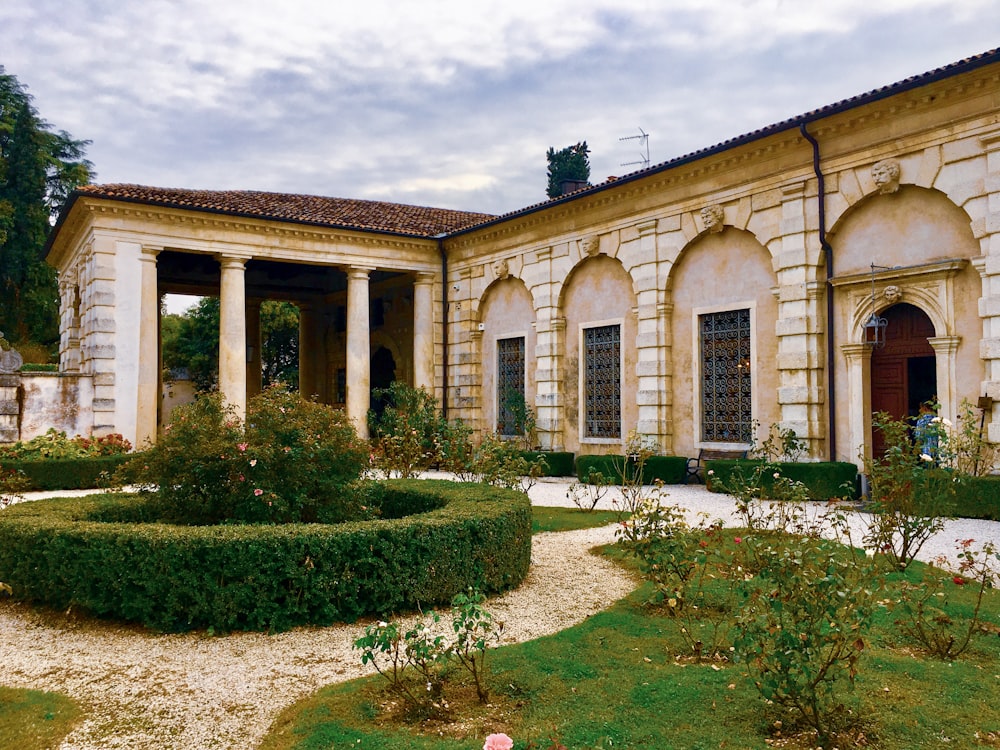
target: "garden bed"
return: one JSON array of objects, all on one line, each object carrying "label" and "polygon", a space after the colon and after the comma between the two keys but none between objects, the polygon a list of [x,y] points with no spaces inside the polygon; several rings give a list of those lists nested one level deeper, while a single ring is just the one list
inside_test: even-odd
[{"label": "garden bed", "polygon": [[37,501],[13,506],[0,515],[0,579],[12,585],[18,598],[64,610],[73,606],[96,615],[137,622],[167,632],[211,627],[216,630],[283,630],[297,625],[324,624],[447,602],[458,592],[475,585],[489,594],[517,586],[528,572],[531,544],[530,501],[521,493],[477,485],[437,481],[394,481],[382,483],[382,505],[393,518],[328,525],[310,524],[187,526],[154,522],[151,503],[141,495],[107,495]]}]

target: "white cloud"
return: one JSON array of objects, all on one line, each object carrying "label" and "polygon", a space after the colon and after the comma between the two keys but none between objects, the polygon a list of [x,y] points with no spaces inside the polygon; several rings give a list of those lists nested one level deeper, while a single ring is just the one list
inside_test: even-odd
[{"label": "white cloud", "polygon": [[546,148],[587,140],[591,147],[594,180],[630,171],[619,164],[636,158],[636,149],[617,140],[643,127],[649,133],[653,162],[670,158],[996,46],[1000,9],[993,0],[829,0],[821,4],[790,0],[476,0],[330,2],[323,0],[144,0],[5,0],[0,5],[0,62],[30,88],[42,117],[76,137],[94,140],[88,152],[102,181],[213,188],[271,189],[387,199],[496,212],[513,210],[544,198]]}]

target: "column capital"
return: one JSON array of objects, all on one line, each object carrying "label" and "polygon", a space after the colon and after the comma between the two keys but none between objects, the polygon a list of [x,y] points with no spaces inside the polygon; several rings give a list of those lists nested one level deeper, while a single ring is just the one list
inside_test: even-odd
[{"label": "column capital", "polygon": [[934,350],[936,354],[951,354],[956,351],[961,341],[962,336],[944,336],[942,337],[929,337],[927,340]]},{"label": "column capital", "polygon": [[432,284],[435,278],[435,274],[431,272],[416,272],[414,278],[415,278],[414,283],[417,284]]},{"label": "column capital", "polygon": [[376,269],[374,267],[360,266],[349,266],[346,271],[348,278],[359,279],[368,279],[370,273]]},{"label": "column capital", "polygon": [[872,346],[864,343],[857,343],[855,344],[843,344],[839,347],[849,361],[857,361],[870,360],[872,353]]},{"label": "column capital", "polygon": [[220,253],[215,256],[220,264],[220,267],[230,269],[244,269],[247,261],[251,259],[250,256],[226,254],[227,253]]},{"label": "column capital", "polygon": [[143,244],[141,247],[140,260],[155,262],[158,256],[164,249],[164,247],[159,245],[153,245]]}]

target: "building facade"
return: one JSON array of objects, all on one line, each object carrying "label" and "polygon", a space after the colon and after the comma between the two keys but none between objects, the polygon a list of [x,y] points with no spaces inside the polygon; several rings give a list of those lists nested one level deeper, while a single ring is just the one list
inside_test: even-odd
[{"label": "building facade", "polygon": [[[173,190],[124,185],[88,186],[71,197],[49,242],[49,260],[59,271],[62,306],[61,371],[86,380],[92,432],[121,432],[138,444],[155,439],[160,423],[159,309],[163,293],[220,294],[220,391],[239,409],[260,385],[259,303],[269,297],[294,301],[300,308],[301,391],[343,406],[363,433],[371,390],[397,379],[433,390],[451,416],[484,431],[513,431],[512,404],[522,399],[537,415],[537,441],[544,449],[619,453],[630,431],[649,437],[666,453],[691,456],[703,447],[745,447],[772,423],[795,430],[814,459],[857,461],[872,451],[872,412],[911,414],[923,400],[938,399],[942,416],[955,419],[963,400],[981,406],[990,441],[1000,442],[1000,51],[993,51],[738,137],[722,144],[499,217],[384,203],[256,193]],[[883,344],[865,343],[872,318],[885,323]]]}]

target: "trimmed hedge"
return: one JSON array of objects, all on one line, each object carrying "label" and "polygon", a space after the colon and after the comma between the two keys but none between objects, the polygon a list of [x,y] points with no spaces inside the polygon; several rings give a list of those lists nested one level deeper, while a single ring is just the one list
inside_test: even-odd
[{"label": "trimmed hedge", "polygon": [[546,468],[542,476],[555,477],[574,476],[574,455],[572,452],[522,451],[521,456],[530,463],[532,463],[541,457],[545,462]]},{"label": "trimmed hedge", "polygon": [[133,621],[167,632],[209,627],[218,630],[282,630],[304,624],[322,625],[450,602],[455,594],[475,585],[488,594],[519,585],[528,572],[531,544],[530,500],[522,493],[480,485],[428,480],[394,480],[380,483],[382,502],[389,515],[415,511],[420,515],[334,525],[310,524],[187,526],[152,523],[150,505],[143,495],[96,495],[80,498],[62,498],[17,504],[0,513],[0,579],[10,584],[18,598],[60,609],[76,606],[97,616]]},{"label": "trimmed hedge", "polygon": [[[580,481],[585,482],[591,471],[599,471],[611,484],[622,484],[621,473],[624,467],[626,471],[634,471],[634,463],[630,460],[626,463],[626,456],[615,454],[581,455],[576,458],[576,475]],[[685,480],[687,459],[676,456],[650,456],[644,464],[642,480],[643,484],[651,484],[658,479],[666,484],[683,484]]]},{"label": "trimmed hedge", "polygon": [[984,477],[964,477],[956,485],[955,514],[960,517],[1000,521],[1000,476],[993,475]]},{"label": "trimmed hedge", "polygon": [[30,482],[29,490],[38,491],[81,489],[92,489],[100,486],[100,478],[102,473],[112,474],[135,454],[100,456],[73,459],[15,460],[4,460],[1,467],[22,472]]},{"label": "trimmed hedge", "polygon": [[[858,470],[855,464],[847,462],[780,462],[775,464],[777,471],[786,478],[805,484],[811,500],[826,500],[845,497],[844,485],[849,483],[850,489],[848,496],[852,499],[857,498],[858,484]],[[725,492],[719,485],[729,484],[732,474],[739,465],[748,474],[763,462],[751,459],[717,459],[704,462],[708,490],[715,492]],[[762,477],[765,481],[771,477]],[[715,473],[709,476],[710,471]]]}]

